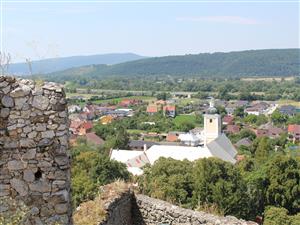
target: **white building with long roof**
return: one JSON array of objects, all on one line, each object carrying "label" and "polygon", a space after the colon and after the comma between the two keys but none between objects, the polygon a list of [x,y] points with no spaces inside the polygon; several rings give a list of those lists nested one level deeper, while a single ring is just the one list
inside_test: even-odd
[{"label": "white building with long roof", "polygon": [[142,167],[149,163],[152,166],[160,157],[171,158],[178,160],[182,160],[186,159],[192,161],[203,158],[216,157],[223,160],[234,164],[236,161],[235,157],[237,153],[235,148],[225,134],[221,133],[221,119],[220,115],[216,114],[216,110],[214,107],[213,102],[211,102],[210,107],[207,114],[204,115],[204,126],[203,139],[205,139],[200,141],[205,145],[196,147],[184,146],[162,145],[152,145],[149,149],[142,151],[121,150],[115,149],[111,151],[110,158],[126,164],[129,172],[133,173],[134,175],[138,175],[143,174]]}]

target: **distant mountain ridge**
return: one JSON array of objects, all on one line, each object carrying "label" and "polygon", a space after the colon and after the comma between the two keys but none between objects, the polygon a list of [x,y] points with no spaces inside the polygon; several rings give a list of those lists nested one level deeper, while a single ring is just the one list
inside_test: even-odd
[{"label": "distant mountain ridge", "polygon": [[45,75],[44,78],[56,81],[71,81],[75,79],[99,79],[112,76],[160,76],[164,75],[177,76],[210,77],[238,77],[261,76],[300,76],[300,49],[270,49],[268,50],[252,50],[236,52],[222,53],[203,53],[195,55],[168,56],[162,57],[147,58],[118,64],[112,65],[91,65],[57,72]]},{"label": "distant mountain ridge", "polygon": [[[84,66],[94,64],[104,64],[109,65],[121,63],[145,58],[146,57],[131,53],[113,53],[111,54],[104,54],[84,56],[73,56],[69,57],[53,58],[35,61],[32,61],[31,65],[33,74],[44,74],[69,69],[71,68]],[[30,74],[29,64],[25,63],[16,63],[10,65],[9,69],[9,73],[19,75],[26,75]]]}]

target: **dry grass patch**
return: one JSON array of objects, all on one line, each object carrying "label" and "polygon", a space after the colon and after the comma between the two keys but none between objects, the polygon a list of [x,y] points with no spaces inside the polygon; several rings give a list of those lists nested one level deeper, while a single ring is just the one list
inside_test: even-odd
[{"label": "dry grass patch", "polygon": [[124,193],[128,192],[130,189],[130,185],[120,180],[118,180],[113,183],[100,187],[100,193],[94,200],[83,203],[78,207],[73,216],[74,224],[75,225],[97,225],[101,223],[106,217],[107,212],[106,209],[106,204],[114,199],[116,199],[122,195]]}]

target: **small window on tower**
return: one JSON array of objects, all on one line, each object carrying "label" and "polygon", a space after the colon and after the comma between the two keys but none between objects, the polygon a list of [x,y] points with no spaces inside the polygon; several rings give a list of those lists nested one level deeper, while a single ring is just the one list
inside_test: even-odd
[{"label": "small window on tower", "polygon": [[211,124],[213,120],[211,119],[209,121]]}]

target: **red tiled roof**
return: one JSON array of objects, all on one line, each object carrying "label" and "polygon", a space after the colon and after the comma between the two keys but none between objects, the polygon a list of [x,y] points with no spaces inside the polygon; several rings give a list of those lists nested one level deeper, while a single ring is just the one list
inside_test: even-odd
[{"label": "red tiled roof", "polygon": [[156,100],[156,104],[159,105],[159,104],[164,105],[166,104],[166,101],[162,100],[158,100],[157,102]]},{"label": "red tiled roof", "polygon": [[166,105],[168,106],[164,106],[163,109],[165,111],[175,111],[176,109],[175,105]]},{"label": "red tiled roof", "polygon": [[92,122],[84,122],[82,125],[83,128],[87,130],[94,128],[93,127],[93,126]]},{"label": "red tiled roof", "polygon": [[147,112],[150,113],[154,113],[158,112],[158,110],[157,106],[151,105],[150,104],[147,108]]},{"label": "red tiled roof", "polygon": [[234,118],[233,117],[229,115],[225,115],[223,119],[223,122],[227,123],[231,123],[232,122]]},{"label": "red tiled roof", "polygon": [[84,121],[77,121],[79,120],[73,121],[75,120],[71,121],[70,128],[78,129],[83,122]]},{"label": "red tiled roof", "polygon": [[268,130],[264,129],[257,129],[255,130],[254,130],[256,134],[257,137],[261,137],[269,135],[268,134]]},{"label": "red tiled roof", "polygon": [[294,124],[290,124],[292,125],[288,125],[288,132],[291,133],[300,133],[300,125]]},{"label": "red tiled roof", "polygon": [[228,125],[226,129],[226,131],[232,133],[236,133],[240,131],[240,127],[237,125]]},{"label": "red tiled roof", "polygon": [[104,140],[98,136],[93,132],[89,133],[88,133],[85,135],[88,142],[92,142],[93,144],[100,145],[104,144]]}]

